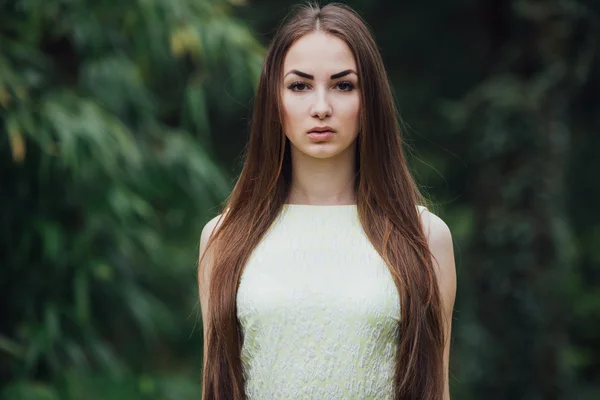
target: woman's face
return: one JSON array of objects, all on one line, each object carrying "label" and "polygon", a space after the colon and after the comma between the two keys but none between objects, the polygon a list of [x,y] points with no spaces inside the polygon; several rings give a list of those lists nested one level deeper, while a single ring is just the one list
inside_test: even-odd
[{"label": "woman's face", "polygon": [[298,151],[308,156],[321,159],[334,157],[351,149],[353,150],[359,127],[360,96],[358,86],[357,68],[353,54],[344,41],[332,35],[318,32],[314,32],[301,37],[292,45],[285,56],[283,69],[282,102],[284,119],[283,124],[284,133],[290,141],[293,153]]}]

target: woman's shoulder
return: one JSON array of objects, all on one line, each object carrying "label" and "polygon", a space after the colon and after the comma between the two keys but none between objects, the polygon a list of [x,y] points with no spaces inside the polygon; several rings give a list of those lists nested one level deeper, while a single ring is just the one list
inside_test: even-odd
[{"label": "woman's shoulder", "polygon": [[207,251],[207,246],[210,239],[222,222],[223,216],[225,214],[219,214],[206,223],[201,233],[199,249],[198,270],[198,282],[201,308],[203,308],[203,320],[207,319],[205,309],[207,309],[210,277],[212,271],[213,259],[213,250]]},{"label": "woman's shoulder", "polygon": [[212,235],[220,225],[224,214],[220,214],[208,221],[205,225],[202,230],[200,241],[200,248],[203,249]]},{"label": "woman's shoulder", "polygon": [[226,209],[223,213],[216,216],[207,222],[203,228],[201,233],[200,242],[200,253],[205,248],[210,238],[222,224],[223,220],[227,213],[229,209]]},{"label": "woman's shoulder", "polygon": [[453,242],[451,232],[447,224],[439,217],[424,207],[420,207],[419,212],[425,235],[428,242],[428,246],[432,256],[439,281],[440,291],[444,299],[444,303],[450,307],[450,312],[454,300],[456,289],[456,270],[454,256]]},{"label": "woman's shoulder", "polygon": [[449,227],[442,219],[427,208],[419,205],[418,208],[425,235],[428,239],[430,247],[447,246],[449,241],[451,244],[452,238]]}]

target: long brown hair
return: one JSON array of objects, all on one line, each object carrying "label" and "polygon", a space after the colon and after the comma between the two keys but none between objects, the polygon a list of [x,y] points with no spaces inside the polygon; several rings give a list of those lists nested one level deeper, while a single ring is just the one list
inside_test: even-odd
[{"label": "long brown hair", "polygon": [[240,359],[242,334],[237,316],[236,297],[241,275],[250,255],[282,209],[288,195],[291,179],[291,168],[289,144],[282,130],[282,114],[280,94],[283,60],[290,46],[303,35],[317,30],[340,38],[350,47],[357,63],[361,101],[360,130],[358,138],[356,184],[357,208],[361,223],[372,244],[388,265],[400,295],[401,319],[398,325],[400,334],[394,379],[395,399],[438,400],[443,397],[444,381],[443,360],[444,334],[439,291],[429,249],[416,206],[423,200],[409,172],[403,151],[398,118],[393,98],[380,53],[367,25],[352,9],[342,4],[332,3],[320,8],[315,5],[302,6],[278,31],[267,52],[256,95],[245,162],[240,176],[226,205],[222,222],[209,241],[209,246],[214,246],[214,255],[210,271],[209,304],[206,338],[207,342],[203,375],[203,400],[245,400],[243,367]]}]

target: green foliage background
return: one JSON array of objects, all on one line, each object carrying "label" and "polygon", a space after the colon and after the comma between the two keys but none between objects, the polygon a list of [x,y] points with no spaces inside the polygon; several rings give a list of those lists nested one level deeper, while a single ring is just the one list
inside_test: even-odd
[{"label": "green foliage background", "polygon": [[[199,232],[231,188],[239,166],[253,94],[267,43],[294,2],[213,0],[133,1],[0,0],[0,291],[4,300],[0,328],[0,399],[199,399],[202,339],[197,300],[195,269]],[[600,254],[599,181],[600,119],[600,7],[598,1],[511,0],[401,1],[347,1],[370,23],[383,55],[403,118],[414,174],[454,233],[459,284],[454,325],[451,385],[454,399],[594,399],[600,397]]]}]

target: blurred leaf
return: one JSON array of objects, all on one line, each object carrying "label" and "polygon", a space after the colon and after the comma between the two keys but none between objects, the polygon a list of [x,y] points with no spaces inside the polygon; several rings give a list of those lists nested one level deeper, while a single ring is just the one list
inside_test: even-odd
[{"label": "blurred leaf", "polygon": [[51,387],[38,382],[18,381],[10,384],[1,391],[2,399],[11,400],[59,400],[60,398],[55,390]]},{"label": "blurred leaf", "polygon": [[14,357],[20,358],[23,357],[24,351],[23,347],[14,341],[0,334],[0,351],[7,353]]},{"label": "blurred leaf", "polygon": [[75,310],[77,321],[82,327],[88,327],[90,322],[90,316],[89,285],[87,273],[80,268],[76,273],[73,283]]}]

